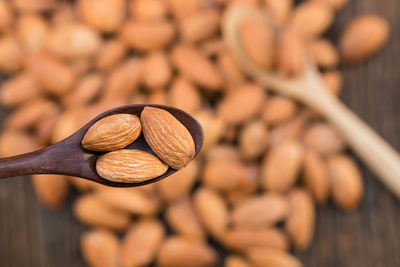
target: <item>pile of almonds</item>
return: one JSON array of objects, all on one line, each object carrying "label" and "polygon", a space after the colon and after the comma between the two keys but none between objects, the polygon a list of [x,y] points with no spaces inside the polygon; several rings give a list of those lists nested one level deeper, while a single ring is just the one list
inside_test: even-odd
[{"label": "pile of almonds", "polygon": [[[249,19],[240,29],[244,50],[257,66],[267,71],[273,68],[282,74],[294,76],[302,70],[304,54],[308,52],[319,67],[327,89],[338,96],[341,89],[341,73],[336,69],[341,59],[348,64],[362,62],[377,52],[389,39],[389,26],[385,20],[373,14],[360,15],[349,23],[339,41],[339,49],[330,41],[321,36],[332,23],[335,15],[348,0],[307,0],[295,5],[291,0],[80,0],[74,1],[36,0],[0,1],[0,70],[5,76],[0,92],[1,105],[13,110],[5,121],[0,140],[0,155],[5,157],[34,150],[59,141],[67,137],[103,111],[120,105],[142,103],[166,104],[180,108],[195,116],[204,127],[205,141],[201,154],[184,169],[158,183],[132,189],[110,188],[81,179],[47,175],[33,176],[33,184],[39,198],[48,208],[55,209],[61,207],[67,197],[70,184],[83,193],[74,203],[74,212],[79,221],[93,228],[81,236],[81,250],[84,260],[91,266],[147,266],[153,263],[161,267],[215,266],[223,260],[226,267],[251,266],[259,267],[270,266],[295,267],[303,265],[289,252],[293,250],[305,250],[310,247],[315,227],[315,206],[324,204],[331,199],[341,209],[348,211],[356,209],[363,195],[363,182],[355,162],[345,152],[346,146],[338,133],[316,113],[281,95],[272,94],[244,75],[234,56],[222,42],[220,27],[225,10],[239,4],[257,7],[268,13],[283,30],[278,35],[265,26]],[[214,244],[218,244],[229,254],[223,259],[219,259]]]}]

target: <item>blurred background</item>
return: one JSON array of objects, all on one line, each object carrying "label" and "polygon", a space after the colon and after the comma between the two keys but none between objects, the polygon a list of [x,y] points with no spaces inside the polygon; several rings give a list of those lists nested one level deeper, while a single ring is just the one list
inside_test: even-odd
[{"label": "blurred background", "polygon": [[[400,80],[400,25],[397,18],[400,2],[395,0],[304,1],[154,0],[79,0],[73,1],[39,0],[0,0],[0,57],[1,87],[0,91],[2,131],[0,138],[0,152],[2,157],[28,152],[61,140],[75,131],[96,115],[115,106],[139,103],[158,103],[176,106],[194,115],[203,124],[207,145],[190,170],[165,182],[129,193],[138,194],[158,207],[149,212],[97,196],[108,189],[67,177],[34,177],[34,186],[28,176],[0,181],[0,266],[155,266],[157,261],[160,266],[238,266],[227,260],[228,256],[237,255],[251,266],[268,266],[267,260],[258,258],[242,246],[277,249],[275,241],[255,240],[255,231],[227,242],[226,232],[242,227],[235,217],[241,204],[251,199],[277,191],[292,205],[294,187],[307,195],[312,211],[308,223],[294,221],[294,228],[287,225],[296,208],[289,208],[288,214],[268,225],[279,232],[280,250],[299,259],[304,266],[400,266],[400,206],[398,201],[354,155],[349,152],[340,136],[318,114],[289,99],[268,92],[244,75],[233,55],[223,44],[220,29],[224,11],[238,4],[260,8],[275,17],[285,32],[292,35],[289,44],[299,43],[298,47],[284,52],[284,38],[269,35],[268,30],[250,23],[242,31],[246,51],[251,59],[265,71],[276,70],[285,76],[294,76],[301,72],[302,64],[281,61],[309,51],[319,66],[327,88],[340,99],[400,151],[400,108],[398,104]],[[351,201],[351,194],[343,201],[337,199],[332,183],[328,181],[321,200],[312,184],[307,183],[303,158],[310,150],[316,153],[328,170],[327,179],[334,179],[332,157],[345,157],[360,174],[362,192]],[[190,265],[172,252],[170,237],[186,238],[185,231],[169,209],[180,202],[189,204],[200,226],[200,244],[205,246],[204,251],[193,256],[194,265]],[[272,153],[284,142],[294,142],[301,152],[293,174],[293,180],[283,191],[265,187],[265,170]],[[139,263],[130,257],[126,233],[149,217],[160,224],[164,233],[146,259]],[[357,31],[382,40],[361,39],[376,45],[356,60],[347,54],[344,34],[350,22],[364,14],[376,14],[391,26],[387,41],[381,25],[353,26]],[[118,241],[118,262],[102,265],[97,265],[92,255],[102,255],[104,242],[80,241],[84,233],[105,227]],[[102,208],[120,211],[129,223],[121,226],[110,223],[114,218],[92,218],[89,210],[96,211],[95,207],[83,203],[82,195],[92,197]],[[208,190],[223,202],[221,212],[207,211],[208,197],[201,197],[201,190]],[[207,216],[217,216],[225,211],[228,218],[220,218],[217,226],[207,220]],[[238,188],[227,188],[219,183],[220,179],[239,184]],[[133,250],[140,248],[141,237],[132,237]],[[321,25],[307,32],[301,30],[311,25]],[[307,237],[297,237],[304,226]],[[168,254],[174,261],[168,265],[164,257]],[[299,9],[312,9],[299,15]],[[346,176],[345,171],[342,179],[360,179]],[[317,170],[316,179],[323,177]],[[251,181],[243,186],[242,179]]]}]

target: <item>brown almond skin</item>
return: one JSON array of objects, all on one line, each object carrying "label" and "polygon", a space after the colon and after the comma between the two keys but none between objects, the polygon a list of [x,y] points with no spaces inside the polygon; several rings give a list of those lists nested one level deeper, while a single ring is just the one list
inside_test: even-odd
[{"label": "brown almond skin", "polygon": [[82,140],[82,146],[86,149],[94,151],[112,151],[121,149],[134,142],[138,138],[141,133],[141,126],[139,118],[137,116],[130,114],[115,114],[101,119],[90,127]]},{"label": "brown almond skin", "polygon": [[285,222],[285,228],[288,234],[291,239],[296,250],[306,250],[310,246],[314,234],[315,224],[315,210],[313,201],[311,197],[308,192],[302,189],[297,189],[292,190],[289,194],[290,212]]},{"label": "brown almond skin", "polygon": [[181,237],[170,237],[165,241],[160,250],[158,254],[157,262],[157,266],[164,267],[208,267],[215,266],[217,258],[216,252],[206,243],[193,239]]},{"label": "brown almond skin", "polygon": [[167,171],[168,167],[157,158],[150,153],[138,150],[133,150],[123,149],[107,153],[98,158],[96,165],[96,169],[99,175],[103,178],[113,182],[132,183],[142,182],[159,176],[163,174]]},{"label": "brown almond skin", "polygon": [[60,209],[64,204],[69,192],[69,186],[68,182],[67,177],[59,175],[32,175],[32,181],[35,192],[42,204],[43,204],[48,208],[53,210]]},{"label": "brown almond skin", "polygon": [[180,123],[177,119],[168,112],[161,109],[150,107],[145,107],[142,112],[140,117],[143,129],[143,133],[146,140],[153,152],[165,162],[169,166],[177,170],[178,170],[186,166],[193,159],[195,152],[195,147],[193,139],[191,135],[184,125]]},{"label": "brown almond skin", "polygon": [[121,252],[121,256],[122,266],[146,266],[152,262],[164,238],[165,232],[164,226],[156,219],[143,219],[132,225],[125,235],[122,246]]},{"label": "brown almond skin", "polygon": [[103,229],[95,229],[88,232],[84,233],[81,237],[80,243],[82,255],[84,259],[87,264],[93,267],[116,267],[120,266],[119,261],[120,244],[116,235],[110,231]]},{"label": "brown almond skin", "polygon": [[385,19],[373,14],[364,14],[366,15],[361,15],[353,19],[346,27],[340,39],[339,44],[340,52],[345,63],[351,64],[360,62],[370,57],[379,51],[387,42],[389,38],[390,28],[389,24]]},{"label": "brown almond skin", "polygon": [[331,178],[332,188],[332,193],[333,199],[337,206],[341,208],[346,211],[350,211],[355,209],[359,204],[362,198],[364,190],[363,183],[360,172],[357,166],[353,160],[349,157],[345,155],[335,155],[328,160],[328,164]]}]

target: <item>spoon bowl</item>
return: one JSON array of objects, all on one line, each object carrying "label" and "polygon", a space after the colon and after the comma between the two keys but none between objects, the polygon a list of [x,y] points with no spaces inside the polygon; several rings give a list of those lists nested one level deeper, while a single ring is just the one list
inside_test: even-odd
[{"label": "spoon bowl", "polygon": [[[149,105],[140,104],[119,107],[107,111],[97,116],[79,130],[69,137],[47,148],[29,153],[8,158],[0,159],[0,178],[5,178],[33,174],[57,174],[78,177],[106,185],[116,187],[134,187],[144,185],[158,181],[169,176],[177,171],[171,167],[162,175],[152,179],[137,183],[122,183],[109,181],[99,176],[96,170],[96,160],[104,153],[91,151],[83,148],[81,142],[88,129],[99,120],[108,116],[122,113],[135,115],[140,117],[142,110],[146,107],[154,107],[166,110],[171,114],[186,127],[194,140],[195,148],[195,156],[199,153],[203,143],[203,131],[201,125],[192,116],[181,110],[173,107],[161,105]],[[148,152],[155,155],[141,134],[139,138],[125,148],[129,149],[136,149]]]}]

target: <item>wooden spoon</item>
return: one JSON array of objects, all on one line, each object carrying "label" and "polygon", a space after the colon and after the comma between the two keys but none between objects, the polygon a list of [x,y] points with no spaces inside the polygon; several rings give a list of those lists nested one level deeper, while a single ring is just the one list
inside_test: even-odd
[{"label": "wooden spoon", "polygon": [[[0,178],[14,177],[16,176],[36,174],[58,174],[79,177],[109,186],[120,187],[135,187],[155,182],[167,177],[176,172],[173,168],[168,168],[167,172],[160,176],[140,183],[124,183],[112,182],[102,178],[96,173],[96,159],[104,153],[90,151],[85,149],[81,146],[81,142],[87,130],[97,121],[107,116],[122,113],[127,113],[136,115],[140,117],[142,110],[147,106],[155,107],[163,109],[169,112],[183,124],[191,134],[195,144],[196,156],[199,152],[203,143],[203,133],[201,125],[192,117],[183,111],[172,107],[160,105],[129,105],[127,106],[119,107],[105,112],[96,117],[82,128],[69,137],[47,148],[29,153],[12,157],[0,159]],[[126,148],[137,149],[153,153],[142,135]]]},{"label": "wooden spoon", "polygon": [[280,30],[273,21],[267,14],[259,10],[242,7],[234,7],[225,14],[223,25],[223,32],[225,41],[227,45],[234,53],[244,70],[256,80],[271,90],[291,97],[303,103],[321,114],[335,126],[346,140],[352,149],[389,189],[400,199],[400,154],[392,147],[369,126],[335,97],[329,94],[321,80],[320,74],[313,63],[308,58],[303,73],[294,79],[289,79],[272,72],[265,72],[257,68],[248,58],[244,50],[240,40],[239,31],[241,24],[247,19],[257,20],[273,27],[278,31]]}]

